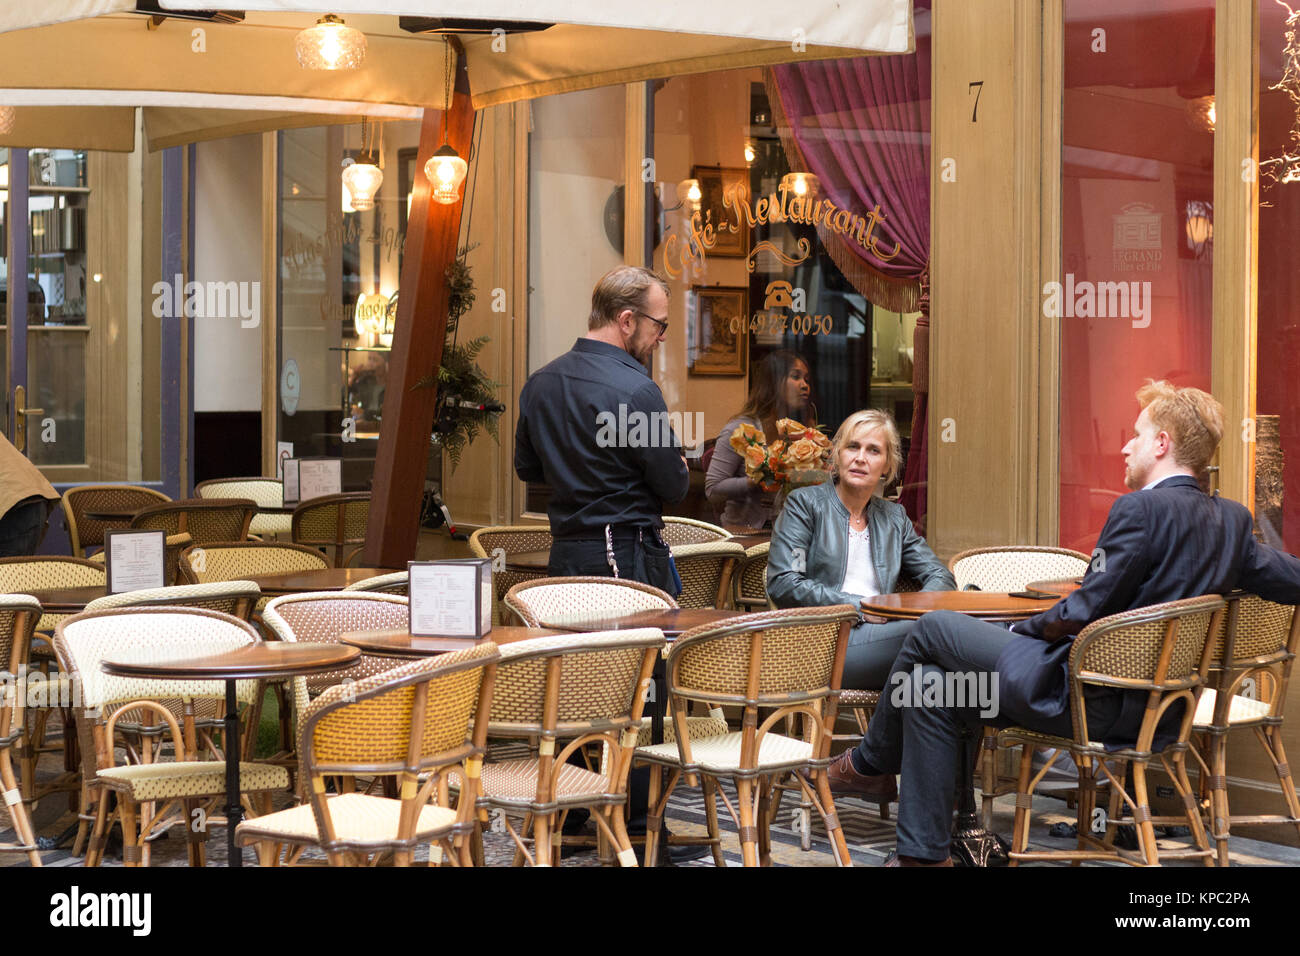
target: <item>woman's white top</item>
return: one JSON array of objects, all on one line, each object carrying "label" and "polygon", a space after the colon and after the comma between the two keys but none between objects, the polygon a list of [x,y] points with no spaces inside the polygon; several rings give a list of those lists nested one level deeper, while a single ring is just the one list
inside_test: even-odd
[{"label": "woman's white top", "polygon": [[880,593],[877,579],[870,552],[869,529],[865,528],[861,531],[856,531],[849,527],[848,532],[848,545],[845,577],[840,589],[846,593],[860,596],[865,598],[874,596]]}]

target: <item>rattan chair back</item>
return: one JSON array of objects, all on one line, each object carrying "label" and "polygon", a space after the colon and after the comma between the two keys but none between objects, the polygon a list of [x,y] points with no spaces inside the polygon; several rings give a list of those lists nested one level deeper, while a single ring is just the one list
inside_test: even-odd
[{"label": "rattan chair back", "polygon": [[[280,596],[267,602],[262,611],[262,622],[279,640],[318,643],[338,643],[341,634],[353,631],[409,628],[409,605],[406,597],[392,594],[335,591],[331,592],[310,592]],[[329,687],[342,682],[352,683],[394,668],[394,659],[362,654],[349,668],[292,679],[297,714],[302,714],[310,697]]]},{"label": "rattan chair back", "polygon": [[64,492],[61,503],[65,516],[72,552],[75,557],[83,557],[86,549],[103,547],[105,530],[122,527],[121,521],[107,521],[88,517],[87,512],[114,511],[135,511],[171,500],[167,495],[149,488],[128,485],[96,484],[74,487]]},{"label": "rattan chair back", "polygon": [[555,577],[543,578],[517,584],[505,595],[504,604],[527,626],[575,626],[644,611],[677,608],[676,600],[660,589],[635,581],[598,577]]},{"label": "rattan chair back", "polygon": [[1101,618],[1085,627],[1072,643],[1069,658],[1070,701],[1077,745],[1088,746],[1089,741],[1084,703],[1084,687],[1088,684],[1145,691],[1159,698],[1159,707],[1147,707],[1135,749],[1149,753],[1158,721],[1174,698],[1183,697],[1187,701],[1177,746],[1185,747],[1195,708],[1197,688],[1208,668],[1212,645],[1208,637],[1220,627],[1225,605],[1224,599],[1214,594],[1140,608]]},{"label": "rattan chair back", "polygon": [[223,581],[211,583],[187,585],[133,591],[104,596],[87,604],[84,610],[93,611],[124,607],[153,607],[168,606],[202,608],[220,612],[247,621],[262,592],[252,581]]},{"label": "rattan chair back", "polygon": [[683,545],[673,549],[673,555],[682,583],[682,591],[676,600],[682,608],[731,608],[731,581],[736,565],[746,557],[743,545],[730,541],[722,541]]},{"label": "rattan chair back", "polygon": [[547,577],[547,571],[516,570],[510,566],[510,554],[519,553],[549,551],[552,545],[552,537],[548,525],[530,525],[526,526],[487,526],[472,532],[469,539],[469,546],[475,557],[493,559],[494,621],[506,624],[510,613],[501,605],[506,594],[515,584]]},{"label": "rattan chair back", "polygon": [[[106,570],[102,563],[80,558],[57,556],[21,556],[0,558],[0,593],[22,593],[26,591],[101,586],[106,586]],[[59,622],[70,615],[44,613],[37,625],[37,631],[51,633]]]},{"label": "rattan chair back", "polygon": [[763,542],[746,550],[744,557],[733,572],[733,607],[742,610],[755,610],[771,608],[767,595],[766,580],[770,542]]},{"label": "rattan chair back", "polygon": [[960,590],[972,585],[981,590],[995,592],[1008,592],[1020,590],[1032,581],[1079,577],[1087,571],[1090,561],[1089,556],[1071,549],[1037,546],[1007,546],[971,549],[959,553],[950,560],[949,567]]},{"label": "rattan chair back", "polygon": [[227,542],[187,548],[180,555],[180,571],[182,579],[190,583],[207,583],[221,581],[237,580],[264,575],[324,569],[330,567],[327,560],[318,550],[300,545],[257,542]]},{"label": "rattan chair back", "polygon": [[694,519],[672,516],[665,516],[662,534],[664,543],[669,547],[674,549],[683,545],[705,543],[723,540],[730,537],[730,533],[720,526]]},{"label": "rattan chair back", "polygon": [[395,594],[404,596],[408,595],[409,577],[409,571],[400,571],[373,577],[347,585],[343,590],[350,592],[357,591]]},{"label": "rattan chair back", "polygon": [[291,530],[293,543],[333,549],[333,566],[342,568],[348,555],[344,549],[364,545],[366,537],[371,496],[367,491],[322,496],[300,503],[293,512]]},{"label": "rattan chair back", "polygon": [[[202,498],[243,498],[255,501],[260,509],[283,509],[283,482],[277,478],[253,477],[212,479],[199,483],[195,488],[195,496]],[[253,517],[249,530],[253,535],[289,533],[291,526],[291,516],[287,513],[264,513],[260,512]]]},{"label": "rattan chair back", "polygon": [[567,738],[581,734],[622,731],[638,721],[655,656],[664,646],[663,633],[656,628],[544,637],[504,645],[491,708],[491,736]]},{"label": "rattan chair back", "polygon": [[216,542],[242,541],[246,539],[252,518],[258,508],[252,499],[191,499],[152,506],[138,512],[129,525],[135,530],[162,530],[169,535],[188,533],[196,545],[204,545]]}]

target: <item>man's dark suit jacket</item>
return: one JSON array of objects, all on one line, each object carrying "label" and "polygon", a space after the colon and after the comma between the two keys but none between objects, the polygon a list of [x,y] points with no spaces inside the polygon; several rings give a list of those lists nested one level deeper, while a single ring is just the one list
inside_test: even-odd
[{"label": "man's dark suit jacket", "polygon": [[[1248,510],[1238,503],[1203,493],[1191,476],[1173,476],[1153,488],[1124,495],[1114,502],[1081,587],[1046,611],[1014,626],[1015,633],[1029,636],[1009,643],[997,661],[1002,714],[1016,722],[1058,732],[1069,725],[1066,662],[1071,638],[1096,619],[1135,608],[1208,594],[1225,595],[1239,588],[1280,603],[1300,604],[1300,559],[1257,542],[1252,534],[1253,520]],[[1087,694],[1113,695],[1120,714],[1103,738],[1107,744],[1132,744],[1140,724],[1146,694],[1096,688]]]}]

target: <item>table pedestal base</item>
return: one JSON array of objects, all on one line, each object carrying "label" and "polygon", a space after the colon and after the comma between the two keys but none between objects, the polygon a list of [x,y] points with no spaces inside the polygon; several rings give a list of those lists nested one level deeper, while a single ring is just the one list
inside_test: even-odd
[{"label": "table pedestal base", "polygon": [[976,813],[959,813],[955,822],[951,845],[951,854],[956,864],[971,867],[984,867],[1005,866],[1009,864],[1008,846],[1000,836],[983,829]]},{"label": "table pedestal base", "polygon": [[228,866],[242,867],[242,851],[236,847],[236,829],[242,818],[242,807],[240,801],[240,743],[238,705],[236,692],[237,684],[236,680],[226,680],[226,711],[224,725],[226,761],[227,823]]}]

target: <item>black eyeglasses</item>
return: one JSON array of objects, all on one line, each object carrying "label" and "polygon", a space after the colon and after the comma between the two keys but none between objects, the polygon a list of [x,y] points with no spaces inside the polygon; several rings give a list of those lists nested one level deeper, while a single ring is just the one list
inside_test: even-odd
[{"label": "black eyeglasses", "polygon": [[660,320],[644,312],[637,311],[636,314],[649,319],[658,326],[660,337],[666,335],[670,324],[666,321]]}]

